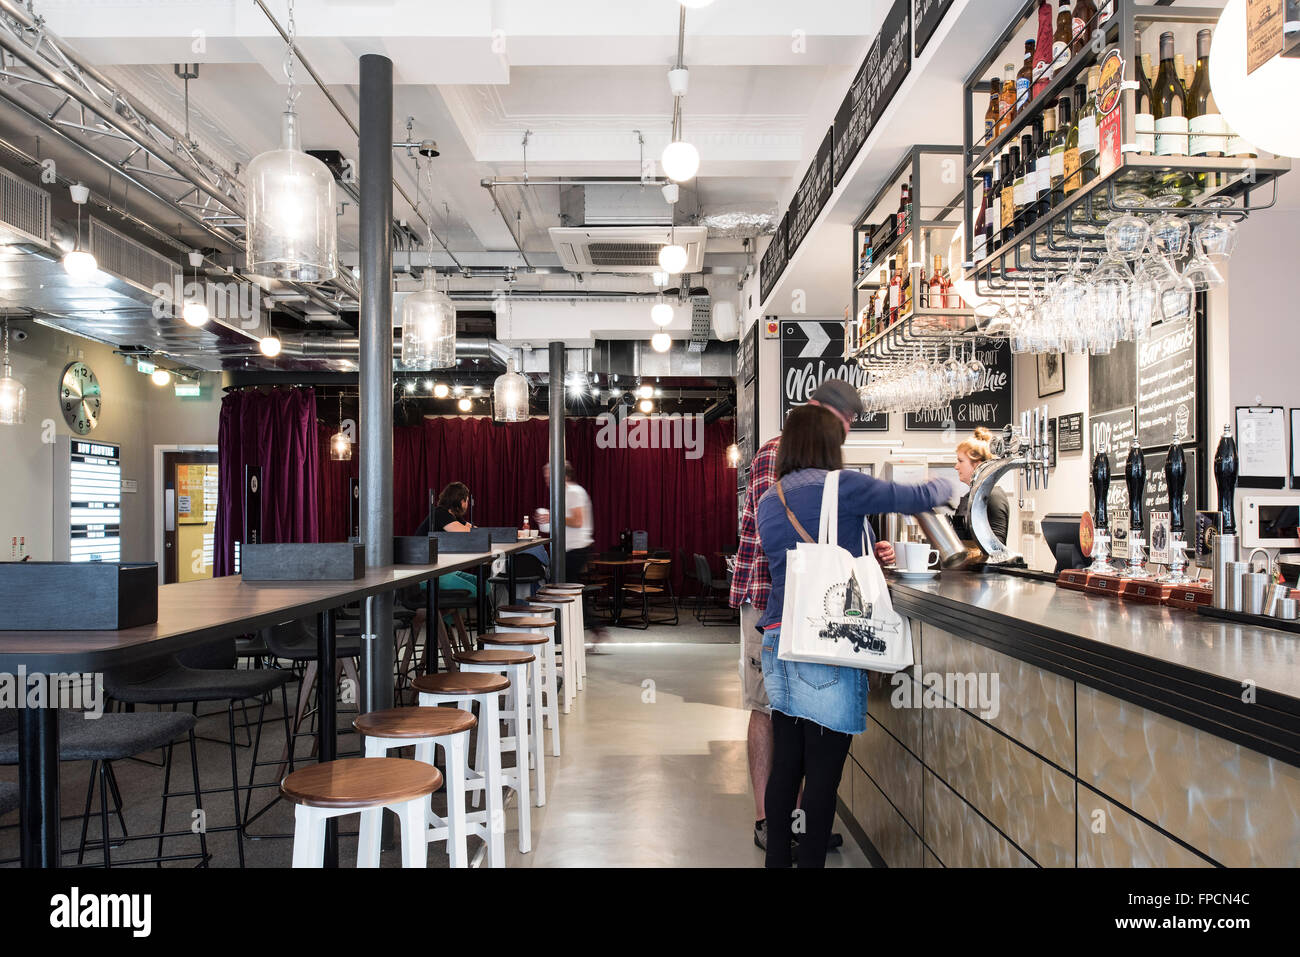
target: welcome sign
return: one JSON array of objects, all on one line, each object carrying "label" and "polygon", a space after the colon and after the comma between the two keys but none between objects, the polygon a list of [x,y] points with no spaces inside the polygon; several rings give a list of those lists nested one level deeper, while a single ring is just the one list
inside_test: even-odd
[{"label": "welcome sign", "polygon": [[[805,404],[823,382],[833,378],[843,379],[857,389],[866,384],[867,374],[854,362],[846,362],[843,357],[843,323],[835,321],[804,321],[786,320],[781,323],[782,424],[792,408]],[[852,424],[853,431],[885,431],[889,428],[887,412],[856,416]]]}]

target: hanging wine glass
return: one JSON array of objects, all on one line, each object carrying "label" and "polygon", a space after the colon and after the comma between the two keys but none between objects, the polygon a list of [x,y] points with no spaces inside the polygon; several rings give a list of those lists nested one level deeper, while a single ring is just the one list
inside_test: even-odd
[{"label": "hanging wine glass", "polygon": [[1150,239],[1151,228],[1145,220],[1131,213],[1127,213],[1108,223],[1105,229],[1105,239],[1108,253],[1114,257],[1132,260],[1140,256]]},{"label": "hanging wine glass", "polygon": [[1122,327],[1118,339],[1123,340],[1135,340],[1144,337],[1159,314],[1160,286],[1152,279],[1144,274],[1136,276],[1130,285],[1128,293],[1129,309],[1129,321]]},{"label": "hanging wine glass", "polygon": [[1197,291],[1203,291],[1215,286],[1221,285],[1224,281],[1222,275],[1211,261],[1198,251],[1189,261],[1183,272],[1183,277],[1191,282]]},{"label": "hanging wine glass", "polygon": [[1185,320],[1191,316],[1194,308],[1196,290],[1192,280],[1180,275],[1175,282],[1161,287],[1159,301],[1160,313],[1165,321],[1170,322]]},{"label": "hanging wine glass", "polygon": [[1194,235],[1196,246],[1204,257],[1214,263],[1225,263],[1235,249],[1237,238],[1237,228],[1236,224],[1217,216],[1199,225],[1196,229]]}]

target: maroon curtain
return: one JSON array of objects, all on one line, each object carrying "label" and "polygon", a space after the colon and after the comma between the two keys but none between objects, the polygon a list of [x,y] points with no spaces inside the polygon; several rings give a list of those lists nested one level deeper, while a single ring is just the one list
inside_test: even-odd
[{"label": "maroon curtain", "polygon": [[331,437],[338,431],[338,424],[327,424],[322,422],[317,424],[317,442],[320,480],[318,496],[319,508],[319,542],[343,542],[349,538],[349,479],[359,477],[360,447],[359,442],[352,445],[352,459],[345,461],[335,461],[330,458]]},{"label": "maroon curtain", "polygon": [[229,393],[223,398],[219,426],[219,490],[215,542],[215,575],[222,576],[234,573],[234,547],[243,535],[243,480],[245,464],[261,465],[262,539],[268,542],[311,542],[319,540],[319,453],[314,390],[309,388],[277,389],[265,392],[251,390]]}]

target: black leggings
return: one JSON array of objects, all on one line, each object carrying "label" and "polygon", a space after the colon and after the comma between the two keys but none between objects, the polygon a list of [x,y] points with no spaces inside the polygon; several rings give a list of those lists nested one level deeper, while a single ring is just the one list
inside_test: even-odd
[{"label": "black leggings", "polygon": [[851,739],[850,735],[830,730],[807,719],[793,717],[774,710],[771,714],[774,743],[774,758],[765,796],[768,836],[766,867],[790,867],[792,862],[791,843],[793,819],[801,781],[804,785],[797,862],[800,868],[822,868],[824,864],[835,815],[837,791]]}]

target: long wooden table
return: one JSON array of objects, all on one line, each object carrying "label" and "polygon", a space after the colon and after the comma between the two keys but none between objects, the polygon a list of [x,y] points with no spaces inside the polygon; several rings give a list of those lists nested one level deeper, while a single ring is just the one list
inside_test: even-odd
[{"label": "long wooden table", "polygon": [[[0,672],[31,675],[90,673],[180,651],[212,639],[243,634],[276,624],[317,614],[318,654],[319,760],[332,760],[335,755],[335,669],[324,664],[335,660],[334,612],[339,607],[383,593],[429,581],[426,591],[428,633],[433,636],[437,595],[436,577],[455,571],[481,569],[503,554],[511,565],[514,553],[548,543],[542,538],[492,546],[490,552],[443,555],[436,564],[369,568],[363,577],[354,581],[249,583],[236,576],[160,586],[158,593],[158,618],[156,623],[117,631],[0,631]],[[21,858],[23,866],[58,867],[61,859],[58,724],[58,707],[23,707],[19,713],[19,749]],[[337,827],[327,833],[326,865],[337,862]],[[69,596],[49,595],[48,601],[69,601]],[[391,669],[391,661],[377,663]]]}]

